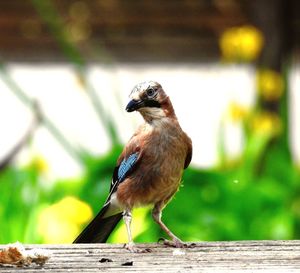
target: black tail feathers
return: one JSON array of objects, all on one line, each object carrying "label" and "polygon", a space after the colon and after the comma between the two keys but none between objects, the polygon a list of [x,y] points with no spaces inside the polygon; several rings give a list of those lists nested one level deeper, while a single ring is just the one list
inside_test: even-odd
[{"label": "black tail feathers", "polygon": [[106,204],[100,211],[96,216],[88,225],[79,235],[74,241],[73,243],[105,243],[109,236],[116,226],[121,219],[122,217],[122,213],[120,213],[107,217],[103,218],[105,214],[109,207],[109,204]]}]

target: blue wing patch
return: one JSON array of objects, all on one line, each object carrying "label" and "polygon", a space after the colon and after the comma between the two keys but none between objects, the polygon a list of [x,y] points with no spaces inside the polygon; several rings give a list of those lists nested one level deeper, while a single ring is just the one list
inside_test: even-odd
[{"label": "blue wing patch", "polygon": [[127,158],[124,158],[120,165],[118,169],[118,181],[121,182],[126,176],[126,175],[132,168],[136,162],[138,158],[138,154],[137,152],[132,154]]},{"label": "blue wing patch", "polygon": [[116,167],[113,174],[113,178],[111,182],[110,191],[110,193],[105,204],[109,203],[110,201],[111,195],[116,191],[119,184],[120,183],[124,180],[130,171],[132,171],[132,169],[136,163],[138,159],[139,153],[137,152],[132,154],[127,158],[124,158],[120,164],[120,165]]}]

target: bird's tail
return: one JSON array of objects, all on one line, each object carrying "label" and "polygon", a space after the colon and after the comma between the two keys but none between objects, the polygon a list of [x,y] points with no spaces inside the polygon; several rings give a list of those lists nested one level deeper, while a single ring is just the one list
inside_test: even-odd
[{"label": "bird's tail", "polygon": [[111,233],[122,217],[122,213],[118,213],[107,217],[103,217],[109,208],[110,204],[106,204],[100,211],[96,216],[88,225],[79,235],[75,240],[73,243],[105,243]]}]

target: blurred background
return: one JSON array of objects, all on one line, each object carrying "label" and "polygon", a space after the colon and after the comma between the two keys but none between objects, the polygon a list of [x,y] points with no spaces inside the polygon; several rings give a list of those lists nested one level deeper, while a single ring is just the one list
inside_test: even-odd
[{"label": "blurred background", "polygon": [[[300,37],[300,2],[295,0],[170,0],[166,1],[114,0],[11,0],[0,2],[0,121],[1,127],[0,150],[0,243],[19,241],[27,243],[71,243],[101,207],[107,195],[115,163],[124,144],[142,121],[137,113],[127,113],[125,109],[129,94],[135,84],[147,80],[159,81],[171,98],[182,127],[192,139],[194,148],[192,164],[185,172],[181,189],[164,211],[163,218],[172,231],[185,241],[213,240],[300,239]],[[152,242],[164,235],[151,218],[150,208],[141,208],[134,211],[133,227],[135,240],[141,242]],[[127,236],[122,222],[110,238],[110,242],[127,242]]]}]

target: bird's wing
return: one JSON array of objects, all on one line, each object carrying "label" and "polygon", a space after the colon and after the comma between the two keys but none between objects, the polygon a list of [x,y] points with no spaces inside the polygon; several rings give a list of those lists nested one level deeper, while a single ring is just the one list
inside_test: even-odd
[{"label": "bird's wing", "polygon": [[139,157],[139,152],[132,152],[128,157],[124,158],[118,166],[116,166],[114,171],[112,180],[111,185],[110,191],[112,191],[116,186],[118,184],[124,181],[124,180],[133,170],[136,165],[137,161],[137,160]]},{"label": "bird's wing", "polygon": [[127,148],[121,155],[118,160],[119,164],[115,167],[110,187],[110,192],[108,197],[105,203],[109,203],[112,194],[116,191],[120,183],[122,183],[135,169],[139,162],[141,158],[141,152],[140,150],[137,146],[135,149],[131,149],[130,153]]},{"label": "bird's wing", "polygon": [[192,142],[190,138],[186,135],[187,151],[187,153],[184,165],[184,169],[186,169],[189,165],[191,161],[192,157],[192,153],[193,149],[192,146]]}]

